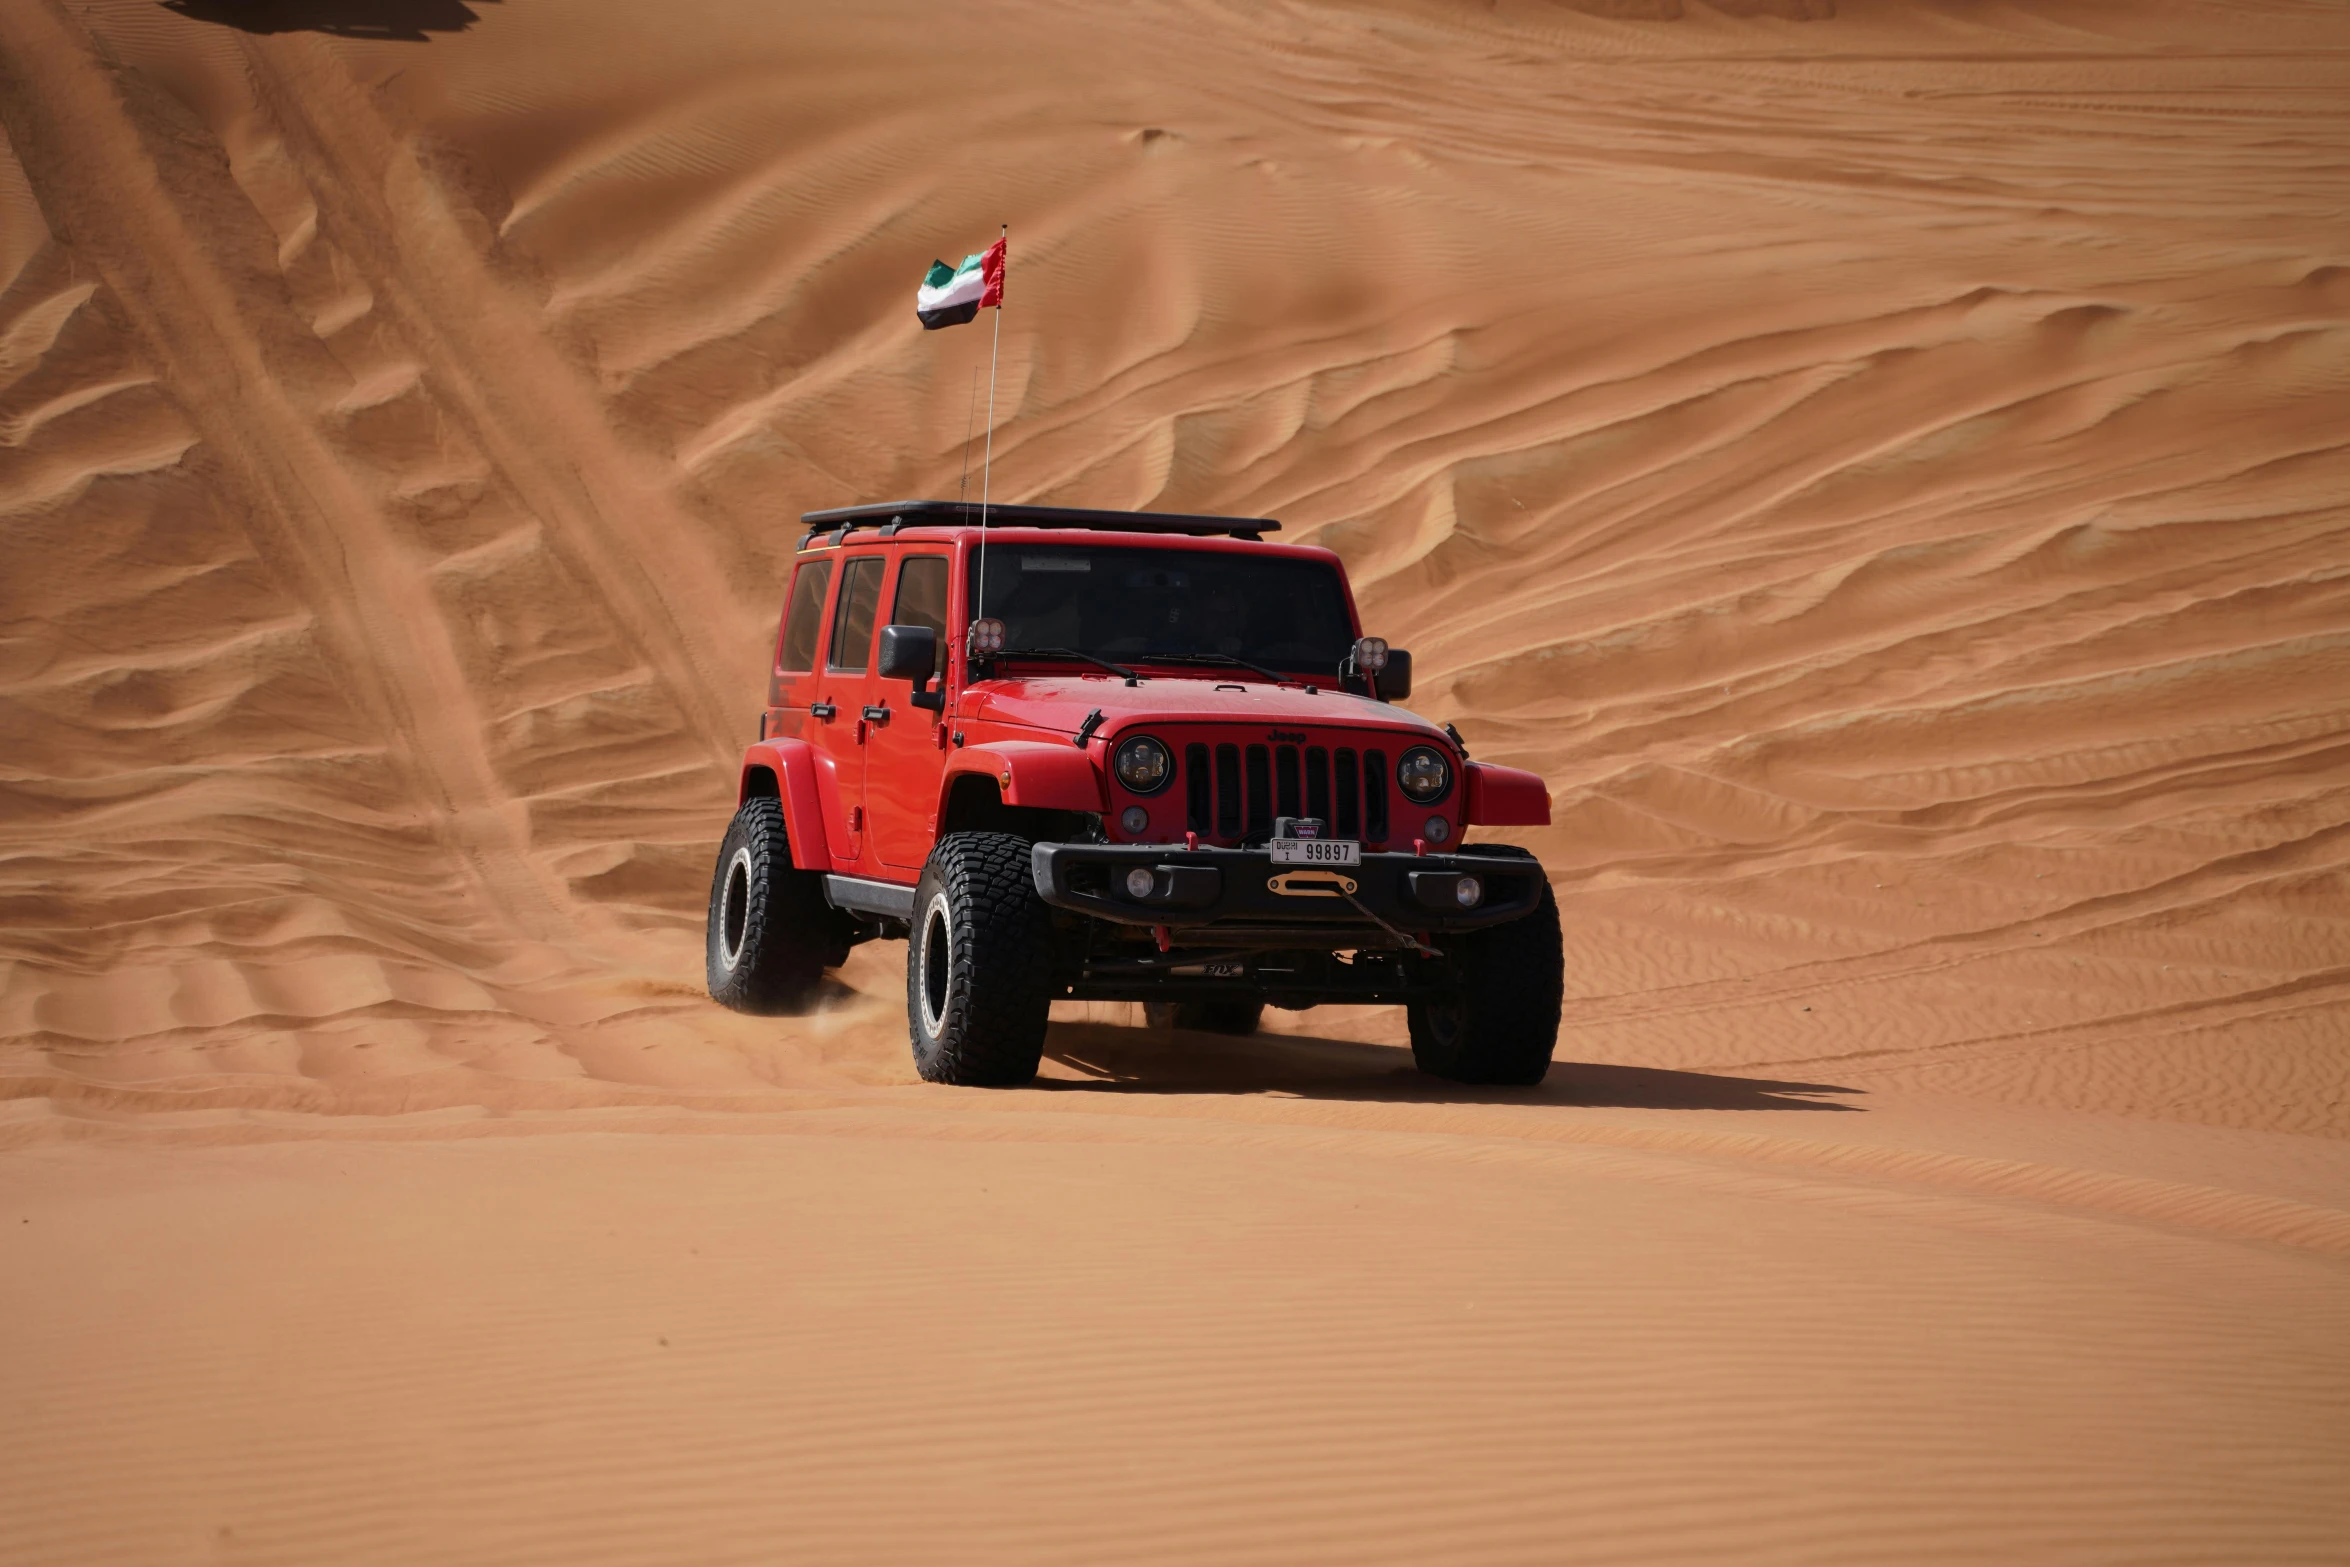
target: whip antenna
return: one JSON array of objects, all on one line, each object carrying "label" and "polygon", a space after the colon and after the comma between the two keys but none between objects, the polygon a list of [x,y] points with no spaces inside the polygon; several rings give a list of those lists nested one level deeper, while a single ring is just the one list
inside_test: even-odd
[{"label": "whip antenna", "polygon": [[[990,417],[983,460],[983,486],[981,519],[979,607],[974,619],[984,618],[986,571],[986,548],[992,460],[992,440],[995,418],[996,371],[1000,353],[1000,337],[1002,317],[1002,287],[1000,271],[995,300],[996,316],[989,374]],[[999,244],[1003,251],[1002,269],[1008,272],[1008,222],[1003,226]]]}]

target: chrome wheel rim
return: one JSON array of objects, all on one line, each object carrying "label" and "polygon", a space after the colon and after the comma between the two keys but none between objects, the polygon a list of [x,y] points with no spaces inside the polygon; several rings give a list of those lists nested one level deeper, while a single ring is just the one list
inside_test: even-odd
[{"label": "chrome wheel rim", "polygon": [[729,863],[721,903],[719,932],[722,958],[727,969],[731,970],[738,966],[742,957],[747,936],[751,873],[751,856],[746,846],[739,850]]},{"label": "chrome wheel rim", "polygon": [[917,989],[925,1034],[935,1040],[944,1028],[952,964],[952,925],[946,892],[936,893],[924,913],[921,939],[917,956],[919,968]]}]

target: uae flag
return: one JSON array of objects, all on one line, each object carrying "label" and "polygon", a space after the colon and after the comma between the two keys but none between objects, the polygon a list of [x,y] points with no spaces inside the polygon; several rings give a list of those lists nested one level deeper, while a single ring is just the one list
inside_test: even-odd
[{"label": "uae flag", "polygon": [[981,307],[1002,307],[1007,241],[1001,238],[985,252],[967,256],[959,267],[950,267],[943,261],[934,261],[917,293],[917,315],[925,330],[971,322]]}]

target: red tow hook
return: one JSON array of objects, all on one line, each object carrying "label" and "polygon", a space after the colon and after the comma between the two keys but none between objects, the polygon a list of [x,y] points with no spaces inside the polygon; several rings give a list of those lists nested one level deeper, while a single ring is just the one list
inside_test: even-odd
[{"label": "red tow hook", "polygon": [[1163,954],[1171,952],[1171,933],[1168,927],[1161,925],[1154,925],[1152,930],[1159,952]]},{"label": "red tow hook", "polygon": [[1196,831],[1186,831],[1185,838],[1187,850],[1196,851],[1199,846],[1199,839]]},{"label": "red tow hook", "polygon": [[1414,856],[1424,857],[1427,852],[1426,840],[1416,837],[1413,841]]}]

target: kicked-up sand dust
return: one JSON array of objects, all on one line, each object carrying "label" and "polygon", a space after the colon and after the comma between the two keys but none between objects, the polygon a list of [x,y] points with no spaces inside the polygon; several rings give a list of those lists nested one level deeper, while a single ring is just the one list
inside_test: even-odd
[{"label": "kicked-up sand dust", "polygon": [[[2350,1537],[2350,25],[2338,4],[1726,0],[789,6],[727,0],[9,0],[0,21],[0,1560],[35,1562],[2341,1562]],[[1533,833],[1565,917],[1569,991],[1557,1065],[1540,1091],[1478,1094],[1416,1077],[1391,1011],[1281,1014],[1257,1041],[1149,1034],[1126,1007],[1065,1008],[1036,1089],[990,1095],[917,1084],[904,1047],[899,946],[863,948],[809,1017],[737,1018],[702,994],[701,910],[802,509],[956,489],[987,331],[920,333],[914,282],[1012,225],[993,493],[1016,500],[1269,514],[1348,558],[1370,627],[1417,654],[1420,710],[1552,785],[1555,825]]]}]

